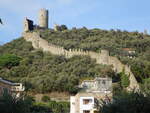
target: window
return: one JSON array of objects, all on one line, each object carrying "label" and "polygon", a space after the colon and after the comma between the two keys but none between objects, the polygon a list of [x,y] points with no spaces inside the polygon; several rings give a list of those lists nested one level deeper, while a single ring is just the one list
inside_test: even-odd
[{"label": "window", "polygon": [[92,102],[92,99],[84,99],[83,102],[84,105],[88,104]]},{"label": "window", "polygon": [[88,110],[84,110],[83,113],[90,113],[90,111]]},{"label": "window", "polygon": [[106,83],[105,79],[104,81],[103,79],[102,84],[105,85]]}]

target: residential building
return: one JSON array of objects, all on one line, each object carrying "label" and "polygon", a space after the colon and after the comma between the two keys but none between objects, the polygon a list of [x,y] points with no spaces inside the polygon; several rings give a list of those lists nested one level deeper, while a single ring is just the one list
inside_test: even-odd
[{"label": "residential building", "polygon": [[80,88],[82,89],[74,96],[71,96],[70,99],[70,113],[97,113],[99,110],[99,108],[101,100],[104,100],[107,104],[107,102],[111,101],[112,95],[112,79],[110,78],[95,78],[95,80],[87,80],[83,81],[79,87]]},{"label": "residential building", "polygon": [[11,81],[0,78],[0,95],[2,95],[5,89],[6,90],[10,93],[10,94],[15,95],[18,97],[21,95],[19,94],[25,90],[25,87],[21,84],[23,83],[15,83]]}]

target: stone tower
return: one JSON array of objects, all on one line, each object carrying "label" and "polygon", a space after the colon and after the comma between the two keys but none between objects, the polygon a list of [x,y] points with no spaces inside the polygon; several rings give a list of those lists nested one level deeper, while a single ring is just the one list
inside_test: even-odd
[{"label": "stone tower", "polygon": [[24,31],[24,32],[31,31],[34,29],[33,22],[33,21],[26,18],[24,20],[24,27],[23,25],[24,29],[23,27]]},{"label": "stone tower", "polygon": [[39,27],[44,28],[46,28],[47,30],[48,26],[48,21],[49,17],[48,10],[44,9],[41,9],[39,12]]}]

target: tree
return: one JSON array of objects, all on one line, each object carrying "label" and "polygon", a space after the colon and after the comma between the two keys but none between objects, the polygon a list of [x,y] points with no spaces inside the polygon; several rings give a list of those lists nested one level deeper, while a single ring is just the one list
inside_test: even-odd
[{"label": "tree", "polygon": [[124,70],[120,73],[121,79],[121,86],[124,88],[128,87],[130,83],[129,76],[131,75],[126,75],[124,71]]},{"label": "tree", "polygon": [[68,29],[66,25],[62,25],[60,26],[61,30],[62,31],[67,30]]},{"label": "tree", "polygon": [[7,67],[9,69],[13,66],[15,66],[19,65],[21,58],[15,55],[9,54],[5,54],[1,56],[0,57],[0,67]]},{"label": "tree", "polygon": [[148,96],[145,96],[145,95],[141,93],[127,92],[121,92],[120,94],[114,97],[112,102],[105,104],[104,102],[103,105],[102,105],[99,113],[149,113],[150,109],[150,98],[149,94]]},{"label": "tree", "polygon": [[53,113],[51,109],[51,108],[44,104],[38,103],[35,104],[34,103],[30,109],[31,112],[29,113]]},{"label": "tree", "polygon": [[146,94],[150,94],[150,78],[148,79],[143,80],[143,84],[141,86],[141,90]]},{"label": "tree", "polygon": [[32,100],[29,98],[24,96],[18,97],[17,97],[13,95],[13,96],[9,93],[8,93],[7,89],[5,89],[3,94],[4,95],[0,96],[0,113],[26,113],[30,111],[30,108],[32,104]]},{"label": "tree", "polygon": [[43,102],[49,102],[50,101],[50,97],[48,96],[43,96],[42,99]]}]

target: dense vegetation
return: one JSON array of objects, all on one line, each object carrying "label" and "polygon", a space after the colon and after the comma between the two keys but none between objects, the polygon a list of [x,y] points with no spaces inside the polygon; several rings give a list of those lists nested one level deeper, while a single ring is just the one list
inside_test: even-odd
[{"label": "dense vegetation", "polygon": [[[141,87],[145,94],[137,93],[120,93],[121,90],[126,88],[129,84],[129,79],[123,72],[116,75],[111,68],[111,66],[100,65],[96,64],[95,60],[85,57],[77,56],[67,59],[63,56],[56,56],[49,53],[45,53],[40,50],[36,50],[32,47],[31,43],[27,42],[22,38],[13,41],[0,47],[0,77],[15,81],[23,82],[26,86],[26,90],[30,90],[42,93],[56,91],[61,92],[66,91],[71,93],[75,93],[78,90],[76,86],[79,84],[80,80],[89,79],[93,78],[97,76],[108,76],[113,77],[113,80],[118,82],[121,84],[116,84],[114,92],[114,98],[113,102],[105,104],[102,107],[100,112],[103,113],[149,113],[150,97],[148,94],[150,93],[150,36],[141,33],[135,32],[131,32],[116,30],[118,31],[111,30],[109,31],[97,29],[88,30],[87,28],[67,30],[66,26],[61,26],[60,31],[46,30],[40,31],[43,38],[56,45],[62,46],[66,49],[75,48],[80,48],[84,50],[89,50],[97,52],[101,49],[105,49],[109,50],[111,55],[117,56],[122,62],[130,65],[132,70],[138,81],[142,83]],[[69,113],[69,104],[66,102],[58,102],[52,101],[46,96],[42,98],[43,103],[37,103],[30,98],[29,97],[25,97],[17,99],[6,93],[0,97],[0,112],[5,113],[15,112],[16,113],[56,113]],[[124,54],[123,48],[131,48],[137,52],[132,56],[136,57],[131,59],[127,57],[127,54]]]},{"label": "dense vegetation", "polygon": [[121,81],[121,85],[123,88],[127,88],[128,87],[130,83],[129,78],[124,72],[124,71],[120,73]]},{"label": "dense vegetation", "polygon": [[[14,96],[12,96],[5,90],[3,95],[1,96],[0,97],[0,112],[3,113],[69,113],[70,110],[69,109],[70,107],[68,102],[58,102],[49,100],[45,103],[38,103],[34,101],[34,98],[26,96],[22,96],[18,98],[17,98]],[[109,102],[107,100],[107,102],[102,100],[98,105],[97,107],[99,107],[99,113],[149,113],[150,109],[150,96],[149,94],[145,94],[138,92],[125,92],[123,91],[113,97],[113,101]]]},{"label": "dense vegetation", "polygon": [[34,101],[34,98],[27,96],[22,95],[22,96],[18,98],[9,94],[6,90],[5,90],[3,95],[1,96],[0,97],[0,113],[69,113],[69,103],[67,102],[60,102],[50,101],[50,100],[46,103],[38,103]]},{"label": "dense vegetation", "polygon": [[[149,78],[150,76],[150,36],[142,33],[137,32],[130,32],[118,30],[110,30],[110,31],[98,29],[92,29],[90,30],[84,27],[85,28],[78,29],[74,28],[71,30],[58,31],[48,30],[41,30],[41,36],[45,39],[49,41],[49,42],[63,47],[66,49],[75,48],[79,48],[85,50],[89,50],[93,51],[98,52],[102,49],[106,49],[110,51],[110,55],[114,55],[118,57],[122,62],[131,66],[132,71],[136,77],[139,82],[141,82],[145,79]],[[123,48],[128,48],[135,51],[135,52],[136,53],[131,55],[136,57],[132,59],[127,57],[129,55],[127,51],[123,50]]]},{"label": "dense vegetation", "polygon": [[[40,50],[34,50],[32,47],[31,43],[27,42],[22,38],[15,40],[5,45],[0,47],[0,65],[3,60],[2,64],[4,64],[11,65],[11,67],[7,68],[7,66],[3,66],[0,70],[0,76],[10,80],[22,82],[26,85],[26,90],[28,90],[32,89],[32,91],[43,93],[48,92],[57,91],[62,92],[66,91],[72,93],[76,92],[77,90],[76,86],[80,83],[80,79],[87,78],[92,78],[96,76],[113,76],[114,74],[110,66],[101,65],[97,65],[94,60],[93,60],[88,57],[82,57],[76,56],[69,59],[64,58],[64,56],[56,56],[52,55],[49,53],[44,53]],[[13,58],[12,62],[9,61]]]},{"label": "dense vegetation", "polygon": [[3,67],[10,68],[14,66],[18,66],[21,59],[21,58],[18,57],[14,55],[8,54],[3,54],[5,55],[0,56],[0,68],[5,68]]},{"label": "dense vegetation", "polygon": [[[92,78],[96,76],[113,76],[114,80],[120,81],[120,76],[122,80],[119,84],[123,87],[128,87],[129,81],[123,73],[120,73],[118,78],[112,70],[110,66],[101,65],[97,65],[94,60],[88,57],[84,57],[76,56],[69,59],[64,58],[64,56],[56,56],[49,53],[44,53],[40,50],[34,50],[31,43],[27,42],[22,38],[20,38],[2,46],[0,46],[0,76],[11,80],[23,82],[26,86],[27,91],[28,90],[32,89],[32,91],[45,93],[44,92],[60,91],[58,92],[66,91],[72,93],[76,92],[77,90],[76,86],[79,84],[80,80],[86,79],[88,78]],[[89,50],[97,52],[101,49],[105,49],[109,50],[111,55],[117,56],[122,62],[127,64],[131,66],[131,69],[138,81],[142,83],[143,89],[148,89],[149,85],[147,81],[149,80],[150,74],[150,36],[142,33],[135,32],[131,32],[116,30],[111,30],[109,31],[97,29],[93,29],[89,30],[85,27],[80,29],[73,28],[72,30],[67,30],[66,26],[61,26],[60,30],[56,31],[50,30],[40,30],[41,35],[43,38],[56,45],[62,46],[66,49],[75,48],[79,48],[85,50]],[[129,58],[127,53],[122,48],[130,48],[135,51],[134,58]]]},{"label": "dense vegetation", "polygon": [[70,111],[70,103],[68,102],[59,102],[53,101],[49,101],[46,103],[34,103],[30,109],[31,113],[69,113]]},{"label": "dense vegetation", "polygon": [[113,100],[114,101],[106,104],[104,101],[102,105],[99,113],[149,113],[150,111],[150,95],[145,96],[145,94],[132,92],[127,92],[129,93],[122,91],[124,92],[122,92],[116,96],[114,96]]},{"label": "dense vegetation", "polygon": [[23,98],[22,97],[20,98],[16,98],[15,96],[11,96],[5,88],[3,95],[1,96],[0,97],[0,113],[29,113],[30,109],[30,107],[32,103],[31,99],[27,97]]}]

